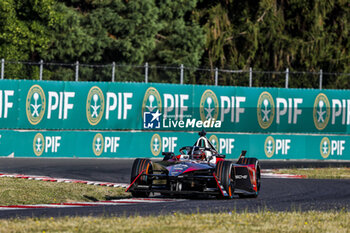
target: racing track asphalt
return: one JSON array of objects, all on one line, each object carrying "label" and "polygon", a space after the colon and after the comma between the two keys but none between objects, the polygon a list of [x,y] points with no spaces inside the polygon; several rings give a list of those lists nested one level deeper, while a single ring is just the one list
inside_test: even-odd
[{"label": "racing track asphalt", "polygon": [[[254,211],[265,210],[288,211],[299,210],[303,211],[310,210],[319,210],[323,211],[336,210],[350,210],[350,180],[328,180],[306,179],[262,179],[262,187],[259,197],[255,199],[244,199],[236,198],[229,200],[203,199],[194,199],[177,202],[158,203],[146,204],[136,204],[112,206],[84,207],[76,207],[44,209],[4,210],[0,211],[0,218],[25,217],[33,217],[86,216],[104,216],[108,215],[117,216],[142,215],[153,215],[170,214],[174,212],[191,213],[203,212],[236,211]],[[112,182],[129,182],[129,176],[133,160],[127,159],[62,159],[2,158],[0,161],[0,172],[15,173],[30,175],[40,175],[53,177],[66,178]],[[343,166],[350,167],[350,162],[341,163],[331,162],[318,164],[319,162],[262,161],[262,169],[290,167]]]}]

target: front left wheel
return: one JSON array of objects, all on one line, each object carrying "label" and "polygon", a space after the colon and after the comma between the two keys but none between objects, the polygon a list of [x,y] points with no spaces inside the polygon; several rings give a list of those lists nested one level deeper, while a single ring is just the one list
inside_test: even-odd
[{"label": "front left wheel", "polygon": [[228,193],[226,194],[228,195],[223,197],[225,198],[233,198],[235,186],[235,176],[234,167],[232,166],[232,162],[228,161],[219,161],[216,166],[215,170],[215,174],[219,182],[224,190],[221,191]]},{"label": "front left wheel", "polygon": [[[146,175],[154,173],[153,172],[153,168],[152,163],[150,159],[135,159],[132,167],[131,176],[131,183],[134,182],[133,187],[137,188],[138,185],[149,186],[153,185],[152,184],[152,180]],[[150,193],[151,192],[143,191],[131,191],[132,196],[135,197],[149,197]],[[143,173],[135,182],[135,180],[139,175],[142,171]]]}]

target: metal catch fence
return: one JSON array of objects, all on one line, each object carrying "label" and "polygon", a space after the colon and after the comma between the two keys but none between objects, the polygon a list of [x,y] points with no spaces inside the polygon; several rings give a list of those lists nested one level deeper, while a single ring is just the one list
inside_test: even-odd
[{"label": "metal catch fence", "polygon": [[337,73],[323,72],[322,69],[317,72],[309,72],[291,71],[287,68],[285,71],[265,71],[255,70],[251,67],[246,70],[234,70],[214,68],[203,68],[187,67],[183,65],[155,65],[146,63],[142,65],[118,64],[114,62],[109,64],[84,64],[77,61],[74,63],[67,63],[45,62],[41,59],[39,62],[9,61],[1,58],[1,71],[0,75],[1,79],[25,79],[48,80],[75,81],[109,81],[113,82],[117,81],[124,82],[157,82],[187,84],[203,84],[214,85],[237,86],[262,87],[308,88],[326,89],[350,89],[350,84],[349,73]]}]

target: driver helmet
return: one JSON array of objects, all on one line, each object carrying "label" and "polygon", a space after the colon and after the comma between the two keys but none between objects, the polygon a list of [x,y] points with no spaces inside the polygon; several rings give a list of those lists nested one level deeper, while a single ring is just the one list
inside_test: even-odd
[{"label": "driver helmet", "polygon": [[195,149],[193,152],[193,158],[195,159],[199,159],[204,160],[206,157],[205,153],[201,150],[199,149]]}]

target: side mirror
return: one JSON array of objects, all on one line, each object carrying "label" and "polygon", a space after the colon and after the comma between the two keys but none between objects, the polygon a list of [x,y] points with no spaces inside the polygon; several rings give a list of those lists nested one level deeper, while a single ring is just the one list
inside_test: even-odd
[{"label": "side mirror", "polygon": [[174,156],[176,155],[172,152],[162,152],[163,157],[164,155],[163,162],[165,160],[169,160],[170,159]]}]

